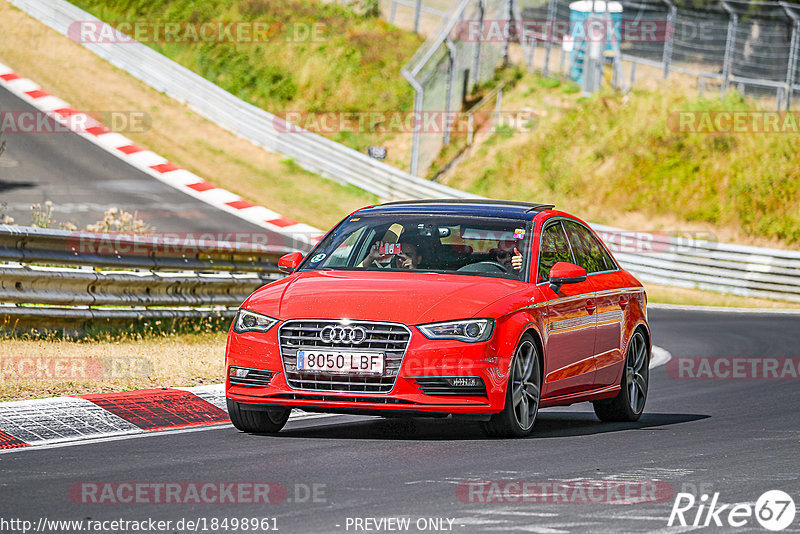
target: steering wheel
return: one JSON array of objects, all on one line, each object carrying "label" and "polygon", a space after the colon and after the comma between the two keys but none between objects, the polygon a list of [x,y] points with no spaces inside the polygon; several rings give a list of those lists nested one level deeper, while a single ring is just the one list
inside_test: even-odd
[{"label": "steering wheel", "polygon": [[505,274],[509,273],[508,267],[496,261],[482,261],[463,266],[456,271],[469,272],[489,272],[498,271]]}]

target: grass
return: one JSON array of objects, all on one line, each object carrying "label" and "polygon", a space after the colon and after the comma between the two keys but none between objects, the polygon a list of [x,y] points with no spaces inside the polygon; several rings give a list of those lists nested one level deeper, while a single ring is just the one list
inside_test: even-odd
[{"label": "grass", "polygon": [[504,96],[504,110],[531,108],[541,111],[537,129],[530,133],[497,132],[461,159],[460,165],[446,173],[443,183],[490,197],[550,202],[594,222],[644,230],[711,230],[721,240],[790,248],[800,244],[800,155],[797,134],[723,134],[685,133],[671,130],[670,114],[679,111],[756,110],[760,104],[731,92],[723,97],[702,98],[694,91],[675,85],[652,91],[638,89],[628,94],[604,91],[585,99],[574,91],[574,86],[529,74]]},{"label": "grass", "polygon": [[224,379],[224,354],[227,332],[219,323],[201,322],[199,326],[180,328],[173,332],[150,325],[140,326],[128,332],[97,331],[81,339],[74,339],[53,335],[35,337],[20,335],[6,335],[2,339],[3,354],[0,359],[0,401],[18,400],[80,394],[123,391],[139,389],[197,385],[221,383]]},{"label": "grass", "polygon": [[293,219],[325,229],[339,221],[344,214],[378,201],[375,196],[351,187],[346,187],[308,172],[279,155],[269,153],[200,117],[185,106],[154,90],[96,56],[78,44],[62,36],[5,2],[0,2],[0,58],[22,75],[33,79],[46,89],[81,110],[145,110],[152,119],[152,127],[145,132],[122,132],[136,143],[156,152],[213,183]]},{"label": "grass", "polygon": [[[314,0],[145,0],[71,0],[74,4],[113,25],[123,22],[256,22],[270,24],[266,42],[245,37],[239,42],[154,42],[154,38],[141,40],[147,45],[246,101],[273,113],[296,112],[306,113],[325,112],[410,111],[413,105],[413,90],[399,72],[422,43],[421,37],[337,3]],[[369,146],[410,142],[410,135],[394,135],[352,131],[344,127],[317,132],[360,151]]]},{"label": "grass", "polygon": [[682,305],[745,308],[800,309],[800,303],[796,303],[756,298],[749,298],[700,290],[679,288],[646,283],[644,284],[648,297],[648,302],[652,303],[675,304]]}]

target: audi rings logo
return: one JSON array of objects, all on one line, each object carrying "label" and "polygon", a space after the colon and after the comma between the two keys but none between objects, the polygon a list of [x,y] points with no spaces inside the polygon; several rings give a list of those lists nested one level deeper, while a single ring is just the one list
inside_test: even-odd
[{"label": "audi rings logo", "polygon": [[340,326],[325,326],[320,333],[321,340],[326,343],[344,343],[359,344],[365,341],[367,334],[366,330],[362,327]]}]

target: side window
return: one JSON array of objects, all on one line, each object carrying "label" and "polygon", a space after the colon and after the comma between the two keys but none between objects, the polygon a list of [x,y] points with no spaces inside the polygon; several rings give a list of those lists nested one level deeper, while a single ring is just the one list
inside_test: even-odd
[{"label": "side window", "polygon": [[354,248],[357,244],[359,240],[363,235],[366,227],[361,227],[348,236],[331,254],[325,265],[328,267],[344,267],[348,265],[348,261],[353,257]]},{"label": "side window", "polygon": [[601,251],[605,261],[606,269],[604,270],[613,271],[619,269],[619,268],[615,261],[610,254],[605,248],[601,246]]},{"label": "side window", "polygon": [[594,273],[617,269],[616,267],[598,240],[592,235],[590,231],[583,226],[572,221],[563,221],[577,264],[586,269],[587,273]]},{"label": "side window", "polygon": [[565,232],[560,222],[557,221],[546,226],[542,233],[538,271],[539,277],[539,281],[547,281],[549,277],[549,270],[558,262],[568,262],[572,263],[573,259]]}]

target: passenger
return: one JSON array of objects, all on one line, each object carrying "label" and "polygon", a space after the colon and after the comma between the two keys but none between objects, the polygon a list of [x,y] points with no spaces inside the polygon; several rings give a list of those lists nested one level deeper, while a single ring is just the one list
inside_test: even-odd
[{"label": "passenger", "polygon": [[397,243],[390,243],[379,241],[373,244],[368,254],[358,267],[370,267],[386,268],[411,269],[417,269],[422,261],[421,247],[416,243],[406,240],[401,239],[399,243],[401,251],[399,254],[393,255],[388,266],[382,266],[376,261],[381,257],[380,248],[386,245],[394,245]]}]

